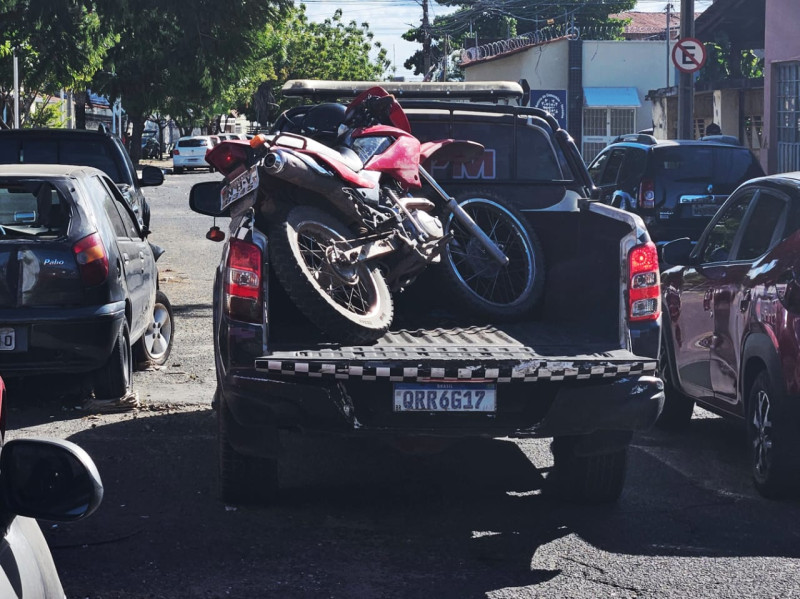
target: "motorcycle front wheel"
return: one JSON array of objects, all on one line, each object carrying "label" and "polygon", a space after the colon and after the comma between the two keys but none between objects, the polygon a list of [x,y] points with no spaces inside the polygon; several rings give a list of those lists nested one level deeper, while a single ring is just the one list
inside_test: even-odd
[{"label": "motorcycle front wheel", "polygon": [[459,204],[471,218],[503,252],[509,259],[509,263],[503,267],[490,257],[478,240],[453,218],[448,219],[447,230],[452,232],[453,238],[445,248],[442,261],[445,275],[458,299],[453,305],[462,305],[470,312],[501,320],[505,320],[522,316],[535,307],[543,293],[545,268],[543,250],[535,233],[525,224],[523,216],[490,191],[481,190],[459,199]]},{"label": "motorcycle front wheel", "polygon": [[283,221],[271,226],[269,232],[270,261],[277,277],[299,310],[315,325],[339,342],[347,344],[361,344],[375,341],[387,331],[393,319],[393,301],[384,277],[378,268],[363,264],[346,268],[330,264],[326,250],[336,241],[343,241],[353,236],[347,227],[333,216],[322,210],[308,206],[298,206],[290,210]]}]

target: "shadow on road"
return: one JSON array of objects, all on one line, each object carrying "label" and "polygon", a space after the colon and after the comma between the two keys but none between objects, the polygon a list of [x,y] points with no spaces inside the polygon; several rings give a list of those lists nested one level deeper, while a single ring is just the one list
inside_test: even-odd
[{"label": "shadow on road", "polygon": [[101,508],[87,521],[44,528],[70,597],[472,597],[503,588],[543,584],[561,575],[561,566],[544,548],[561,538],[573,534],[601,552],[642,556],[800,556],[800,548],[788,523],[797,521],[797,505],[726,496],[696,485],[643,450],[658,442],[650,438],[632,450],[628,488],[616,507],[592,507],[558,504],[539,494],[543,479],[515,444],[497,441],[467,442],[439,455],[411,456],[365,440],[287,436],[281,473],[285,489],[277,506],[252,508],[224,506],[217,495],[214,411],[201,408],[190,412],[144,416],[96,426],[69,437],[90,452],[97,463],[107,491]]}]

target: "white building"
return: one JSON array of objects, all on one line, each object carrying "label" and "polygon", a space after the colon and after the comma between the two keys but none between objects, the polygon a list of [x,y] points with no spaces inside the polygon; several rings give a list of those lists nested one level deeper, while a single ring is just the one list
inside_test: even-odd
[{"label": "white building", "polygon": [[466,81],[505,80],[526,80],[531,89],[530,104],[548,109],[573,136],[587,162],[618,135],[651,129],[653,125],[651,103],[645,99],[649,90],[666,87],[668,76],[672,85],[676,77],[666,40],[646,41],[611,41],[575,40],[564,37],[540,43],[495,45],[487,51],[471,50],[465,53],[462,65]]}]

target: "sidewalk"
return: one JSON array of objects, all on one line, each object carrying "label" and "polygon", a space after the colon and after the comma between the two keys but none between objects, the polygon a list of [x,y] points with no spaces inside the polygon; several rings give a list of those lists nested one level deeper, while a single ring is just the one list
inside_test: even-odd
[{"label": "sidewalk", "polygon": [[168,157],[162,160],[152,159],[146,159],[142,158],[139,162],[139,167],[148,166],[155,166],[162,169],[168,174],[172,174],[172,168],[173,166],[171,158]]}]

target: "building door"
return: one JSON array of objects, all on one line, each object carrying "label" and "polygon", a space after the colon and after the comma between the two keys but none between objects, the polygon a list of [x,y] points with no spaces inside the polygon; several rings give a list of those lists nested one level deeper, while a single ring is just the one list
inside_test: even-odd
[{"label": "building door", "polygon": [[800,122],[800,62],[788,62],[777,66],[778,92],[777,121],[778,156],[777,172],[791,172],[800,170],[800,133],[798,126]]}]

